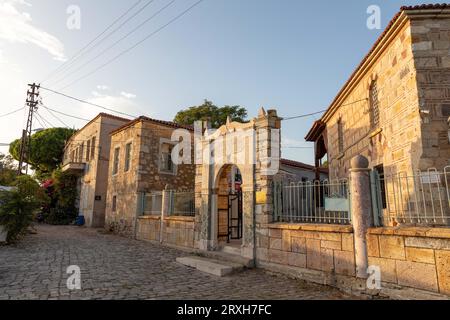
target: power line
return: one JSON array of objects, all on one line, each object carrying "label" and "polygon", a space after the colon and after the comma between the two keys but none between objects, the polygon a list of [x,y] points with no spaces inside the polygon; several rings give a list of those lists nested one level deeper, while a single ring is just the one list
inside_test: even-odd
[{"label": "power line", "polygon": [[25,107],[21,107],[21,108],[5,114],[1,115],[0,114],[0,118],[8,116],[16,113],[23,110]]},{"label": "power line", "polygon": [[112,112],[130,117],[135,118],[137,118],[137,116],[129,114],[119,111],[115,110],[111,108],[107,107],[97,104],[86,101],[57,91],[55,90],[43,87],[41,87],[41,89],[54,93],[79,102],[85,104],[87,104],[93,106]]},{"label": "power line", "polygon": [[[282,118],[282,121],[294,120],[295,119],[304,118],[319,114],[326,112],[329,109],[324,109],[324,110],[308,114],[307,114],[296,116],[286,118]],[[355,104],[363,101],[367,101],[369,99],[365,98],[363,99],[357,100],[349,103],[340,105],[340,107],[343,107]]]},{"label": "power line", "polygon": [[69,127],[62,119],[57,116],[50,110],[44,106],[44,107],[50,115],[51,115],[62,124],[67,128],[69,128]]},{"label": "power line", "polygon": [[150,17],[137,26],[124,36],[102,51],[97,55],[85,63],[80,66],[74,71],[70,72],[71,73],[67,75],[56,81],[56,83],[57,83],[61,82],[77,73],[90,64],[109,51],[121,42],[130,36],[141,28],[145,25],[174,3],[177,0],[173,0],[167,4]]},{"label": "power line", "polygon": [[[83,51],[87,49],[92,44],[96,41],[110,29],[119,21],[135,8],[135,7],[144,0],[138,0],[135,4],[131,6],[128,10],[119,17],[112,23],[102,32],[81,49],[70,59],[62,64],[47,76],[42,82],[44,82],[48,80],[58,73],[63,69],[68,66],[80,58],[79,57],[84,55]],[[101,41],[105,40],[107,38],[119,29],[125,24],[129,21],[145,8],[148,5],[146,5],[137,12],[137,13],[127,20],[112,32],[105,37]],[[93,48],[89,49],[92,50]]]},{"label": "power line", "polygon": [[92,71],[79,78],[78,78],[67,85],[61,88],[61,90],[69,87],[76,83],[89,77],[105,67],[118,59],[122,56],[134,49],[150,38],[155,35],[186,14],[195,7],[205,0],[199,0],[181,13],[174,17],[169,22],[165,24],[136,43],[134,45],[123,51],[114,57],[98,67]]}]

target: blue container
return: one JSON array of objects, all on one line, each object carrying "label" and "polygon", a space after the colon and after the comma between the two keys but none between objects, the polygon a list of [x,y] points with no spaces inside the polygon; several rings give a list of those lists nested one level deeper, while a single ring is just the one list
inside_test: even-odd
[{"label": "blue container", "polygon": [[76,225],[79,226],[83,226],[85,224],[85,220],[84,216],[81,215],[77,217],[76,220]]}]

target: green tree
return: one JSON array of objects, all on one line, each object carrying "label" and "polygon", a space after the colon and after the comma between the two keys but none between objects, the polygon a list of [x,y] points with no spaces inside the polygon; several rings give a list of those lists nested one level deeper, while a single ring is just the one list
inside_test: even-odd
[{"label": "green tree", "polygon": [[[36,173],[36,177],[41,180],[50,177],[52,173],[61,164],[64,153],[64,149],[66,142],[76,131],[72,129],[60,128],[52,128],[50,129],[43,130],[32,135],[31,140],[31,153],[29,159],[29,164]],[[19,139],[11,143],[9,152],[15,160],[20,160],[20,154],[21,140]]]},{"label": "green tree", "polygon": [[211,102],[212,101],[205,100],[203,104],[199,106],[194,106],[182,111],[178,112],[174,119],[174,123],[185,125],[193,125],[197,121],[209,121],[212,128],[218,128],[226,123],[228,117],[230,117],[232,121],[242,122],[246,122],[248,114],[246,109],[238,105],[234,106],[228,106],[218,107]]},{"label": "green tree", "polygon": [[0,185],[3,186],[11,186],[14,182],[17,176],[17,167],[14,163],[14,159],[9,155],[7,155],[0,153]]},{"label": "green tree", "polygon": [[40,187],[38,183],[29,176],[28,175],[18,176],[14,184],[15,188],[11,191],[0,191],[0,225],[6,229],[7,233],[7,242],[10,243],[17,241],[26,233],[28,228],[32,223],[35,214],[44,204],[48,203],[49,199],[44,190]]}]

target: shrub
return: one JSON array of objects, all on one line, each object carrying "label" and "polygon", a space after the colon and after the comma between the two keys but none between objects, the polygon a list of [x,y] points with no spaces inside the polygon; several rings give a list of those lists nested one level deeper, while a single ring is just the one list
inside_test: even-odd
[{"label": "shrub", "polygon": [[7,242],[10,243],[17,241],[24,235],[31,224],[35,214],[48,200],[48,198],[38,184],[38,183],[28,176],[21,176],[16,179],[15,188],[11,191],[0,191],[0,224],[4,227],[7,232]]}]

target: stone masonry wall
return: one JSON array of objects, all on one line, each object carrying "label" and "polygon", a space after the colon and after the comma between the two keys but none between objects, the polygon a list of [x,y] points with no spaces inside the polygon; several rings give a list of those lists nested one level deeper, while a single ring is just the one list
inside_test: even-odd
[{"label": "stone masonry wall", "polygon": [[[163,239],[162,243],[165,244],[181,247],[194,248],[194,217],[170,217],[164,219],[163,230]],[[147,216],[138,218],[137,239],[151,241],[160,241],[160,235],[161,221],[160,217],[152,216]]]},{"label": "stone masonry wall", "polygon": [[[387,174],[403,171],[409,171],[418,160],[420,154],[416,154],[416,148],[420,140],[420,120],[415,69],[411,45],[411,28],[407,23],[395,38],[379,57],[375,60],[365,73],[364,77],[351,90],[346,99],[342,101],[342,105],[327,122],[328,146],[328,151],[331,179],[347,177],[351,159],[355,156],[361,154],[369,159],[371,168],[383,164]],[[377,81],[380,118],[378,128],[371,128],[368,96],[369,98],[369,88],[373,79]],[[341,118],[343,129],[344,152],[339,152],[338,133],[338,122]]]},{"label": "stone masonry wall", "polygon": [[415,58],[415,67],[417,71],[417,80],[419,89],[420,109],[425,112],[422,116],[422,143],[423,147],[419,170],[425,170],[432,167],[441,170],[446,166],[450,165],[450,144],[448,138],[448,132],[449,126],[447,121],[450,116],[450,17],[445,19],[412,19],[411,22],[413,54]]},{"label": "stone masonry wall", "polygon": [[355,276],[355,260],[354,251],[353,230],[351,226],[294,224],[270,224],[265,226],[265,231],[260,230],[261,234],[266,234],[258,236],[257,251],[257,257],[258,261],[267,262],[295,267],[320,271],[347,276]]},{"label": "stone masonry wall", "polygon": [[[140,140],[139,135],[141,131],[141,123],[137,123],[126,130],[122,130],[111,137],[111,148],[108,174],[110,179],[108,185],[106,213],[106,223],[105,227],[117,233],[127,236],[134,236],[135,226],[138,207],[137,178],[139,174],[139,166]],[[131,152],[131,161],[129,171],[124,172],[125,154],[125,150],[128,143],[132,143]],[[114,150],[118,147],[120,147],[118,173],[113,175],[114,155]],[[116,197],[116,211],[113,211],[113,197]]]},{"label": "stone masonry wall", "polygon": [[369,265],[379,266],[381,269],[381,278],[383,286],[396,285],[404,287],[410,287],[433,292],[445,295],[450,295],[450,229],[422,228],[377,228],[375,229],[370,229],[367,236],[368,246]]}]

